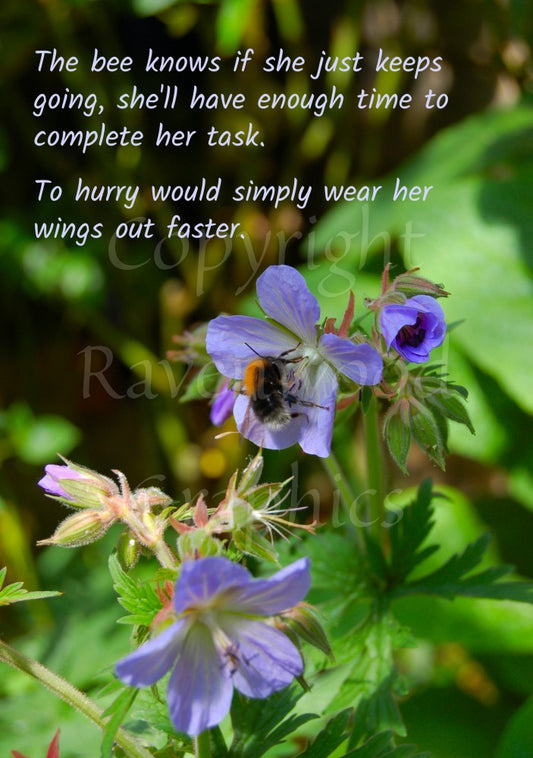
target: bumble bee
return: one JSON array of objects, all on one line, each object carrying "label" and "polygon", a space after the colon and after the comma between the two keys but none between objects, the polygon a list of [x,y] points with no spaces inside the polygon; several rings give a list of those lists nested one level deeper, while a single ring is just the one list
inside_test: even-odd
[{"label": "bumble bee", "polygon": [[299,399],[293,392],[295,386],[294,372],[287,372],[287,364],[300,362],[303,357],[287,358],[283,357],[297,348],[289,350],[277,357],[267,356],[262,356],[246,343],[249,348],[256,354],[257,358],[253,359],[246,367],[242,383],[244,393],[250,397],[250,407],[258,421],[271,430],[277,431],[285,427],[292,419],[304,414],[292,411],[292,406],[297,405],[308,407],[317,407],[329,411],[327,407],[319,405],[311,401]]}]

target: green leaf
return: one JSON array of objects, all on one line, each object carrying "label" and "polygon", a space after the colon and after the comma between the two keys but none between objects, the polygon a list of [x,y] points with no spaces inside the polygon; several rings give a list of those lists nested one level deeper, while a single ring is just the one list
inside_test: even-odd
[{"label": "green leaf", "polygon": [[112,758],[114,743],[114,739],[117,731],[125,719],[140,690],[129,687],[123,690],[113,702],[105,711],[103,715],[106,717],[111,716],[106,724],[103,736],[101,751],[101,758]]},{"label": "green leaf", "polygon": [[531,748],[533,744],[533,696],[514,714],[505,729],[499,745],[496,751],[495,758],[522,758],[531,754]]},{"label": "green leaf", "polygon": [[395,520],[389,531],[390,548],[389,569],[388,577],[395,585],[400,584],[408,577],[415,567],[437,550],[436,546],[421,547],[434,525],[432,500],[434,496],[431,479],[426,479],[419,487],[414,501],[400,512],[391,513],[387,518]]},{"label": "green leaf", "polygon": [[118,623],[132,624],[145,626],[149,626],[157,612],[161,609],[161,603],[152,585],[138,582],[122,570],[117,556],[114,554],[109,557],[109,568],[118,597],[118,601],[130,614],[119,619]]},{"label": "green leaf", "polygon": [[345,709],[332,718],[303,753],[299,754],[299,758],[324,758],[334,752],[337,748],[347,738],[346,729],[352,710],[350,709]]},{"label": "green leaf", "polygon": [[60,595],[63,593],[56,591],[27,591],[23,586],[23,582],[16,582],[3,587],[7,571],[7,567],[0,569],[0,588],[0,607],[19,602],[43,599]]},{"label": "green leaf", "polygon": [[234,737],[229,753],[236,758],[259,758],[303,724],[318,717],[314,714],[289,715],[302,693],[293,688],[288,688],[278,693],[275,693],[265,700],[252,700],[244,697],[237,692],[234,696],[231,711],[231,715],[234,731]]},{"label": "green leaf", "polygon": [[185,390],[179,399],[179,403],[184,403],[197,400],[203,400],[210,399],[216,391],[217,384],[222,379],[213,362],[209,362],[198,371],[187,385]]},{"label": "green leaf", "polygon": [[459,596],[515,601],[533,603],[533,582],[518,581],[506,582],[498,581],[504,576],[512,572],[512,567],[503,565],[489,568],[474,574],[469,573],[481,563],[490,540],[490,535],[483,535],[473,543],[469,544],[462,553],[453,555],[444,565],[427,575],[396,589],[391,593],[397,595],[418,593],[439,595],[449,599]]},{"label": "green leaf", "polygon": [[420,752],[414,745],[406,744],[396,747],[394,745],[392,731],[385,731],[372,737],[362,746],[345,754],[344,758],[432,758],[429,752]]}]

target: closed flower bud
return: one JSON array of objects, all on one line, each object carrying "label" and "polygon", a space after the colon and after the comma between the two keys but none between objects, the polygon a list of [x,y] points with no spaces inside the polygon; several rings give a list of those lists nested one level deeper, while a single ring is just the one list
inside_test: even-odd
[{"label": "closed flower bud", "polygon": [[418,269],[414,268],[396,277],[393,283],[394,290],[403,293],[408,297],[412,297],[418,295],[428,295],[434,297],[446,297],[450,294],[445,290],[441,286],[415,274]]},{"label": "closed flower bud", "polygon": [[94,542],[102,537],[113,522],[114,518],[111,514],[100,511],[87,509],[81,512],[78,512],[64,520],[57,528],[54,534],[49,538],[38,542],[37,545],[55,545],[63,547],[77,547]]},{"label": "closed flower bud", "polygon": [[122,533],[119,538],[117,545],[117,554],[120,564],[124,571],[128,571],[134,567],[138,561],[142,551],[142,548],[138,541],[129,529],[125,529]]},{"label": "closed flower bud", "polygon": [[300,638],[325,653],[329,658],[333,659],[333,655],[332,650],[324,630],[322,626],[317,619],[315,612],[312,607],[305,603],[300,603],[288,611],[281,614],[276,618],[275,622],[277,627],[285,631],[291,637]]}]

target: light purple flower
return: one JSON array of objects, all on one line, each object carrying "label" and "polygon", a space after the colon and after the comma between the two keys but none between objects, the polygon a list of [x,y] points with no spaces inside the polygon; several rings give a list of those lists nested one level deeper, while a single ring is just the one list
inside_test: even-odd
[{"label": "light purple flower", "polygon": [[238,394],[234,406],[234,415],[240,434],[262,447],[281,450],[298,442],[305,452],[327,458],[330,450],[339,374],[359,385],[375,385],[381,380],[383,366],[381,356],[369,344],[356,344],[333,333],[324,333],[316,328],[320,317],[320,306],[307,287],[304,277],[291,266],[281,265],[269,267],[257,280],[257,292],[260,304],[268,320],[244,316],[219,316],[208,324],[206,347],[220,374],[242,381],[249,363],[259,358],[280,358],[287,370],[283,380],[286,418],[283,424],[262,423],[254,413],[249,395]]},{"label": "light purple flower", "polygon": [[38,484],[41,487],[49,494],[69,499],[72,497],[61,487],[60,480],[71,479],[83,481],[85,478],[82,472],[71,468],[65,465],[53,464],[49,464],[45,466],[45,476],[41,478]]},{"label": "light purple flower", "polygon": [[235,401],[235,392],[227,386],[229,381],[225,380],[216,392],[210,411],[210,420],[213,425],[220,426],[231,416]]},{"label": "light purple flower", "polygon": [[379,320],[382,333],[385,339],[387,350],[392,347],[403,357],[408,361],[416,363],[423,363],[429,360],[430,351],[434,348],[440,346],[444,340],[446,329],[444,313],[439,303],[434,298],[427,295],[418,295],[406,300],[404,303],[394,303],[384,306],[379,315]]},{"label": "light purple flower", "polygon": [[194,736],[222,721],[229,711],[234,688],[250,698],[264,698],[284,687],[303,672],[303,663],[298,649],[284,634],[258,617],[269,617],[289,609],[303,599],[310,587],[309,558],[300,559],[267,579],[254,579],[245,568],[222,557],[209,557],[184,563],[175,587],[174,608],[179,617],[171,626],[116,664],[116,675],[126,684],[139,687],[150,686],[171,670],[167,693],[167,699],[171,720],[178,731]]}]

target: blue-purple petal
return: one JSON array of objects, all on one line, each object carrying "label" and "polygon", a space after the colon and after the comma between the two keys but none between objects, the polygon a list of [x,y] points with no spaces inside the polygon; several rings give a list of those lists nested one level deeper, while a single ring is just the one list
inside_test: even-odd
[{"label": "blue-purple petal", "polygon": [[312,346],[316,345],[316,324],[320,317],[320,307],[316,299],[309,290],[303,276],[293,267],[285,265],[268,267],[263,274],[258,278],[256,288],[260,304],[265,313],[293,333],[303,343]]},{"label": "blue-purple petal", "polygon": [[320,350],[323,356],[342,374],[357,384],[364,385],[375,385],[381,381],[383,372],[383,360],[377,351],[366,343],[356,344],[346,339],[332,333],[325,333],[320,340]]},{"label": "blue-purple petal", "polygon": [[269,428],[259,421],[252,410],[249,397],[241,394],[237,397],[234,408],[234,416],[239,432],[246,438],[263,448],[280,450],[291,446],[299,440],[304,419],[302,415],[297,416],[289,421],[287,425],[280,429],[274,430]]},{"label": "blue-purple petal", "polygon": [[222,385],[217,392],[212,403],[210,411],[210,420],[213,425],[220,426],[232,415],[236,394],[234,390],[228,387],[228,382],[224,381]]},{"label": "blue-purple petal", "polygon": [[194,736],[220,723],[229,712],[233,691],[230,668],[224,664],[215,648],[210,631],[205,625],[199,623],[194,625],[186,639],[169,681],[167,691],[167,699],[171,720],[178,731]]},{"label": "blue-purple petal", "polygon": [[253,615],[266,616],[275,615],[295,605],[304,598],[310,588],[310,562],[308,558],[301,558],[276,573],[267,579],[254,579],[249,583],[237,589],[234,593],[232,599],[232,607],[240,613]]},{"label": "blue-purple petal", "polygon": [[246,696],[254,698],[266,698],[271,694],[289,685],[295,677],[303,674],[303,661],[297,648],[282,632],[260,621],[239,619],[236,623],[225,617],[221,625],[225,632],[236,642],[238,662],[232,678],[234,687]]},{"label": "blue-purple petal", "polygon": [[181,613],[191,606],[201,605],[207,602],[216,594],[238,587],[246,586],[252,579],[251,574],[242,566],[222,557],[207,557],[197,561],[193,560],[182,563],[181,572],[176,584],[174,596],[174,607],[177,613]]},{"label": "blue-purple petal", "polygon": [[246,316],[220,316],[209,322],[206,340],[206,350],[213,360],[218,371],[224,376],[235,379],[242,379],[247,365],[259,355],[263,357],[276,357],[295,348],[299,341],[268,321]]},{"label": "blue-purple petal", "polygon": [[172,667],[182,645],[186,634],[188,623],[184,620],[178,620],[158,635],[142,645],[136,650],[118,662],[115,669],[118,678],[128,685],[139,687],[150,686],[164,676]]},{"label": "blue-purple petal", "polygon": [[302,382],[299,391],[300,398],[315,405],[298,407],[303,419],[299,442],[304,452],[322,457],[328,457],[330,453],[335,412],[336,398],[338,383],[333,370],[327,363],[323,362],[317,368],[309,370],[302,375]]}]

